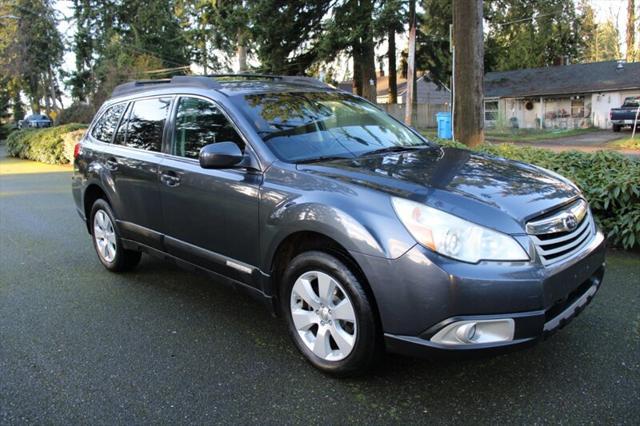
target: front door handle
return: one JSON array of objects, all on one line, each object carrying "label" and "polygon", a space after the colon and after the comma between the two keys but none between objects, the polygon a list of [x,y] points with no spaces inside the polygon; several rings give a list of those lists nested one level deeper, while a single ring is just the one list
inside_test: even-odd
[{"label": "front door handle", "polygon": [[105,163],[106,168],[112,171],[114,171],[118,169],[119,164],[116,158],[112,157],[111,157],[106,160],[106,165]]},{"label": "front door handle", "polygon": [[171,171],[166,171],[161,174],[161,179],[160,179],[163,184],[170,187],[175,187],[179,186],[180,182],[180,178],[175,172]]}]

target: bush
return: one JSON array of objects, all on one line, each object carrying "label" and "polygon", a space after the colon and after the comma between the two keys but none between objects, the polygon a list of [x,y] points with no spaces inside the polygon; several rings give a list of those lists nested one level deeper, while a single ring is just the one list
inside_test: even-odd
[{"label": "bush", "polygon": [[14,132],[7,138],[7,148],[9,155],[16,157],[38,161],[51,164],[66,164],[73,160],[73,147],[82,135],[87,126],[83,124],[74,123],[66,125],[43,129],[27,129]]},{"label": "bush", "polygon": [[[597,222],[609,238],[611,244],[627,249],[640,247],[640,161],[632,159],[611,151],[598,151],[594,153],[567,151],[558,153],[539,148],[517,146],[512,144],[486,145],[479,146],[479,151],[494,155],[537,165],[561,174],[571,180],[581,189],[588,200]],[[467,149],[465,145],[449,141],[437,141],[444,145]]]},{"label": "bush", "polygon": [[90,123],[95,113],[95,111],[91,105],[83,103],[74,103],[67,108],[63,109],[60,113],[57,120],[59,125],[74,123],[82,123],[86,124]]},{"label": "bush", "polygon": [[6,123],[8,124],[0,125],[0,141],[1,141],[7,138],[16,128],[15,124],[11,123]]}]

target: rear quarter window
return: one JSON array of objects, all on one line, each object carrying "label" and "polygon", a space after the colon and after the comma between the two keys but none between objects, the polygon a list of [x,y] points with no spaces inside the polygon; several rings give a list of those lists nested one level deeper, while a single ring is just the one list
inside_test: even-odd
[{"label": "rear quarter window", "polygon": [[126,136],[122,142],[125,146],[149,151],[160,152],[162,147],[164,127],[171,103],[172,98],[152,98],[135,101],[128,116],[128,120],[126,126]]},{"label": "rear quarter window", "polygon": [[126,104],[116,104],[105,111],[99,119],[93,128],[91,134],[92,137],[102,142],[110,143],[121,116],[125,108]]}]

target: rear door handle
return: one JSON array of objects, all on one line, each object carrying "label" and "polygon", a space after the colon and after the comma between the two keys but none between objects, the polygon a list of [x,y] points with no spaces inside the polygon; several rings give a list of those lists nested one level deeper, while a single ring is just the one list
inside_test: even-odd
[{"label": "rear door handle", "polygon": [[163,184],[170,187],[175,187],[179,186],[180,182],[180,178],[175,172],[171,171],[166,171],[161,174],[161,179],[160,179]]},{"label": "rear door handle", "polygon": [[106,168],[112,171],[114,171],[118,169],[119,164],[117,160],[113,157],[111,157],[106,160]]}]

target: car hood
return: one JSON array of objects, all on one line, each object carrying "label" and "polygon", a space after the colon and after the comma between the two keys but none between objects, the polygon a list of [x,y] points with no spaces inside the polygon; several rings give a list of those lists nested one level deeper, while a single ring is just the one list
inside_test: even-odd
[{"label": "car hood", "polygon": [[462,149],[432,147],[418,150],[367,156],[356,159],[335,160],[299,166],[309,172],[367,187],[428,204],[478,223],[492,222],[495,228],[514,233],[514,228],[503,224],[505,216],[519,223],[519,231],[526,221],[580,196],[579,190],[567,180],[558,175],[535,166]]}]

